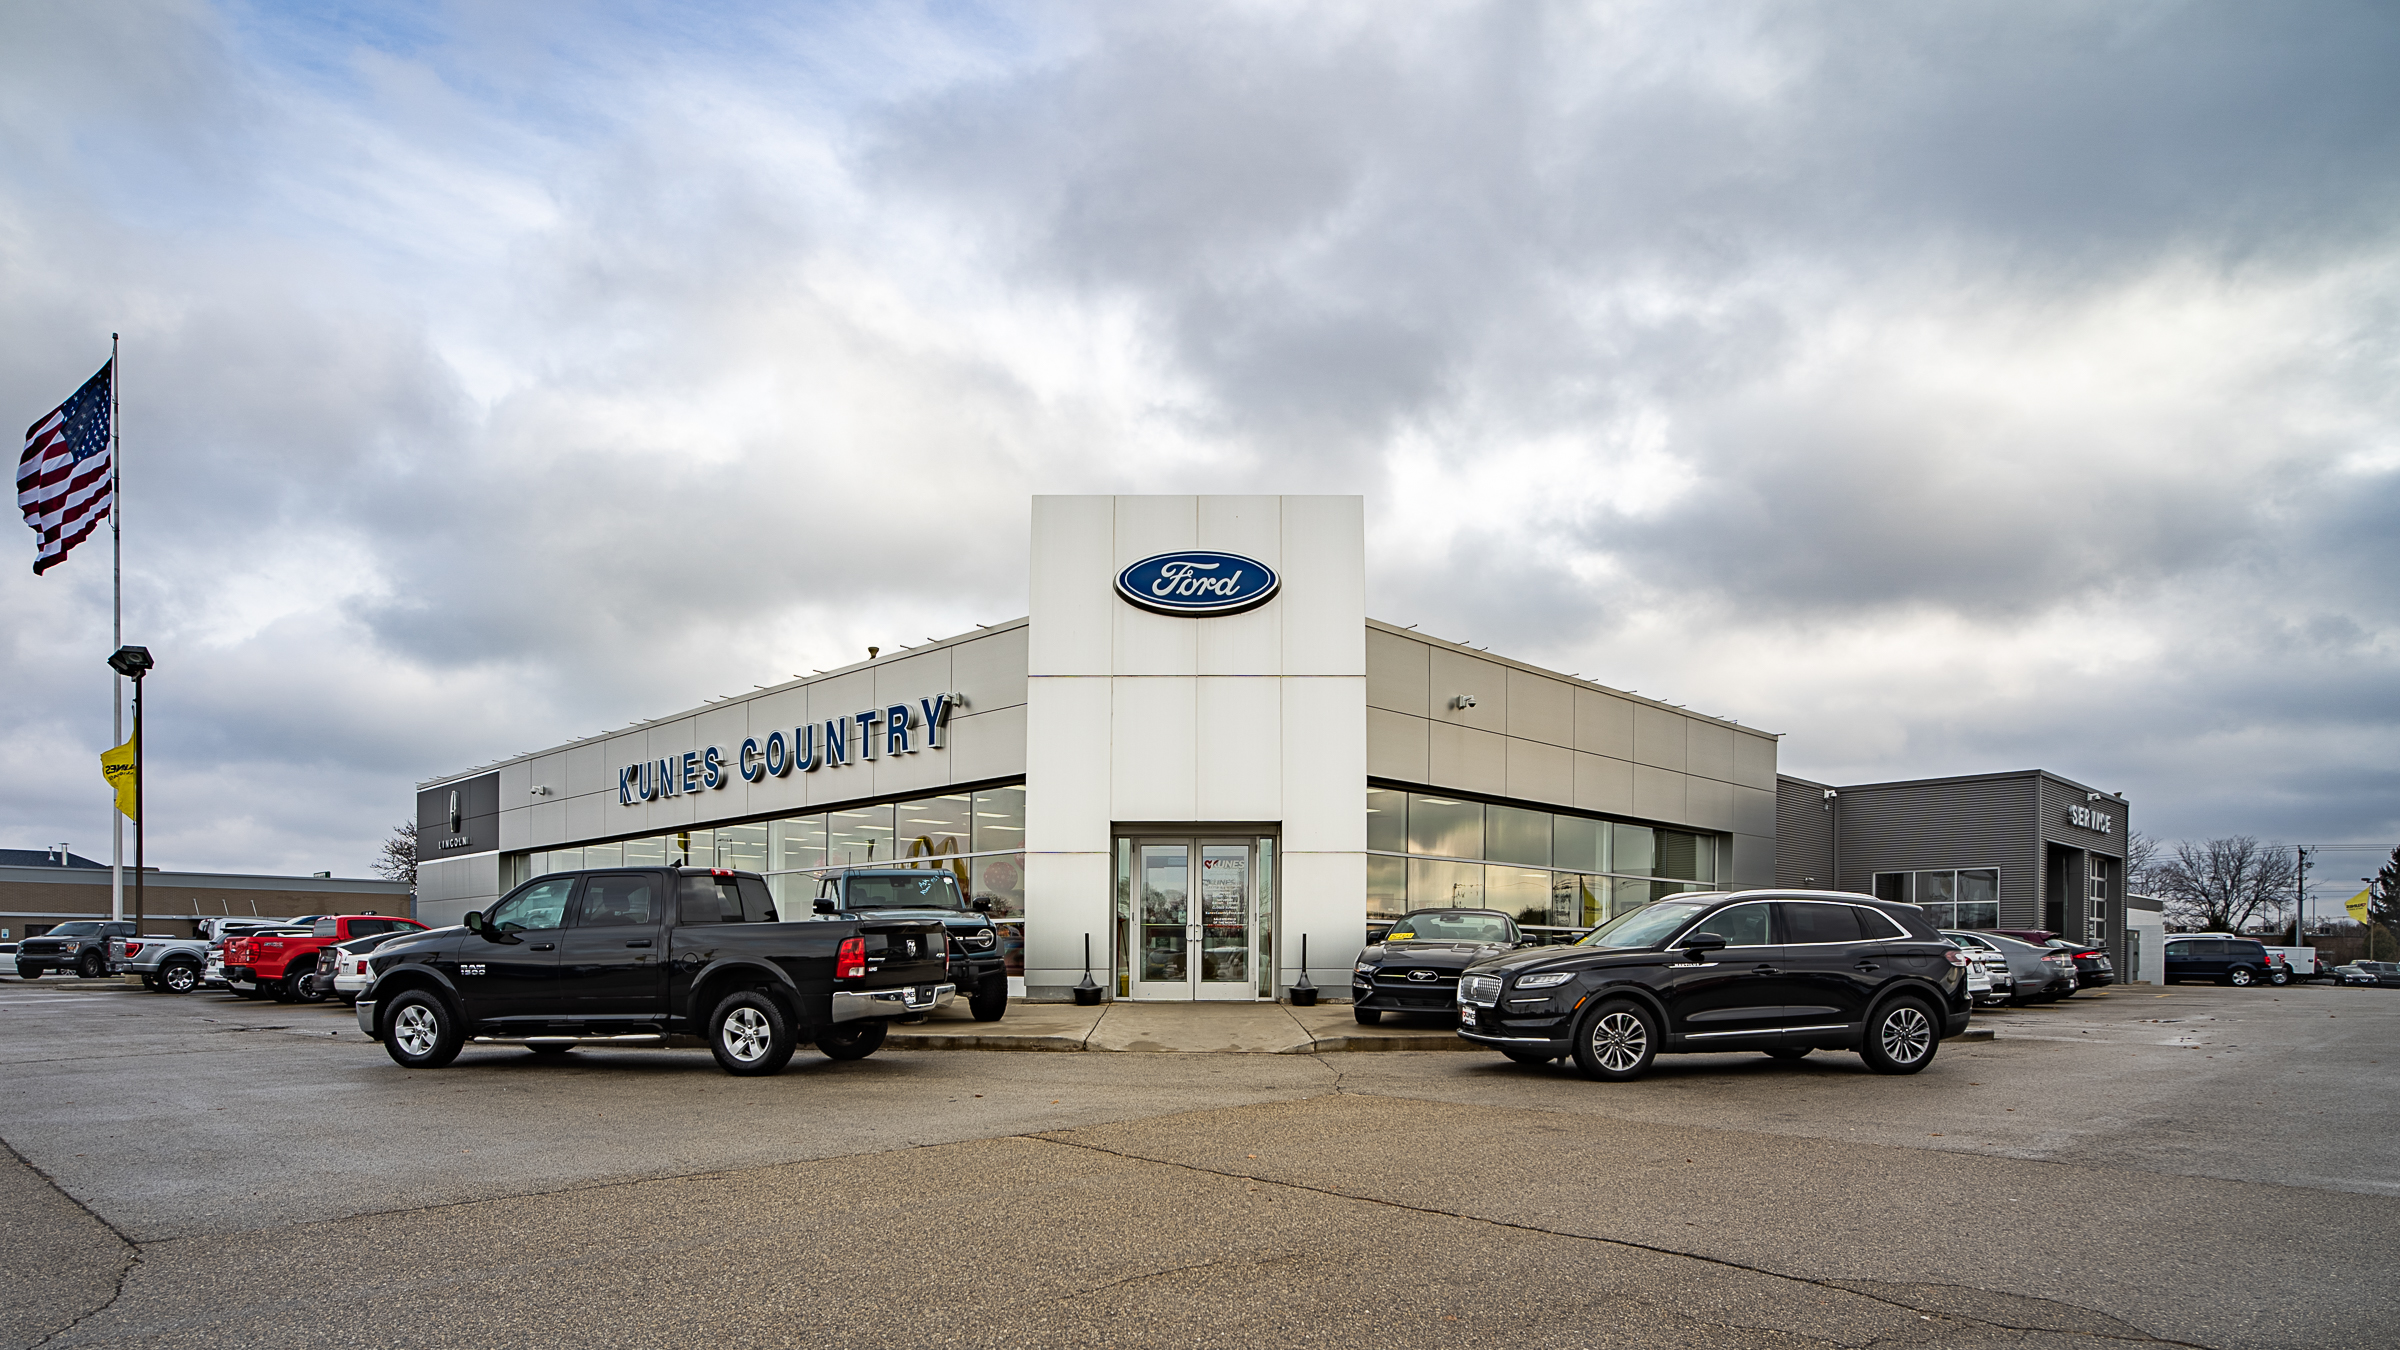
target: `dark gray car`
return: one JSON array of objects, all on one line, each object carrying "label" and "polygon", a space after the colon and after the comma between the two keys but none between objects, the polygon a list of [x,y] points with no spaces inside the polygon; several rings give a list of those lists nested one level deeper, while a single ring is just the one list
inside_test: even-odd
[{"label": "dark gray car", "polygon": [[2073,956],[2064,950],[2045,947],[1992,933],[1978,931],[1944,930],[1944,936],[2000,953],[2007,959],[2015,984],[2009,1002],[2012,1007],[2034,1002],[2049,1002],[2073,994],[2079,986]]}]

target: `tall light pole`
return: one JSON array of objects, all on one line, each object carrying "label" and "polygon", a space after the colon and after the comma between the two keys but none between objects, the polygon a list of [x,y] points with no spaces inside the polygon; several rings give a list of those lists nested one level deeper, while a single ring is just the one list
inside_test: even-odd
[{"label": "tall light pole", "polygon": [[136,859],[134,936],[140,937],[144,920],[144,842],[146,822],[143,763],[143,678],[155,663],[146,647],[122,646],[108,660],[109,666],[120,675],[133,679],[134,816],[136,827]]}]

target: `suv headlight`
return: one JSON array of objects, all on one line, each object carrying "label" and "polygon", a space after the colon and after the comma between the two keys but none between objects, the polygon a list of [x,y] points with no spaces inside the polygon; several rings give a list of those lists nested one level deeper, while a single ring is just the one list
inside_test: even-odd
[{"label": "suv headlight", "polygon": [[1520,990],[1544,989],[1557,986],[1573,978],[1574,971],[1563,971],[1531,975],[1521,978],[1516,982],[1515,987]]}]

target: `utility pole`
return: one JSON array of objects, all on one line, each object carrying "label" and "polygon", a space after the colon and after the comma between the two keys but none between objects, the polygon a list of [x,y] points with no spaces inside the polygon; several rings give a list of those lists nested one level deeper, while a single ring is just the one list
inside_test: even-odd
[{"label": "utility pole", "polygon": [[2313,865],[2309,859],[2310,848],[2303,845],[2295,845],[2297,865],[2296,876],[2295,913],[2292,946],[2297,947],[2305,945],[2304,932],[2304,918],[2307,889],[2307,872]]}]

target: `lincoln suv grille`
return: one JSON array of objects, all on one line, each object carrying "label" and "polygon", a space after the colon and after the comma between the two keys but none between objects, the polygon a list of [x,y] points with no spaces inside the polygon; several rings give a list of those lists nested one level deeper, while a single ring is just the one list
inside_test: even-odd
[{"label": "lincoln suv grille", "polygon": [[1487,1006],[1496,1006],[1500,996],[1502,983],[1499,977],[1490,975],[1470,975],[1463,978],[1460,983],[1458,996],[1461,1002]]}]

